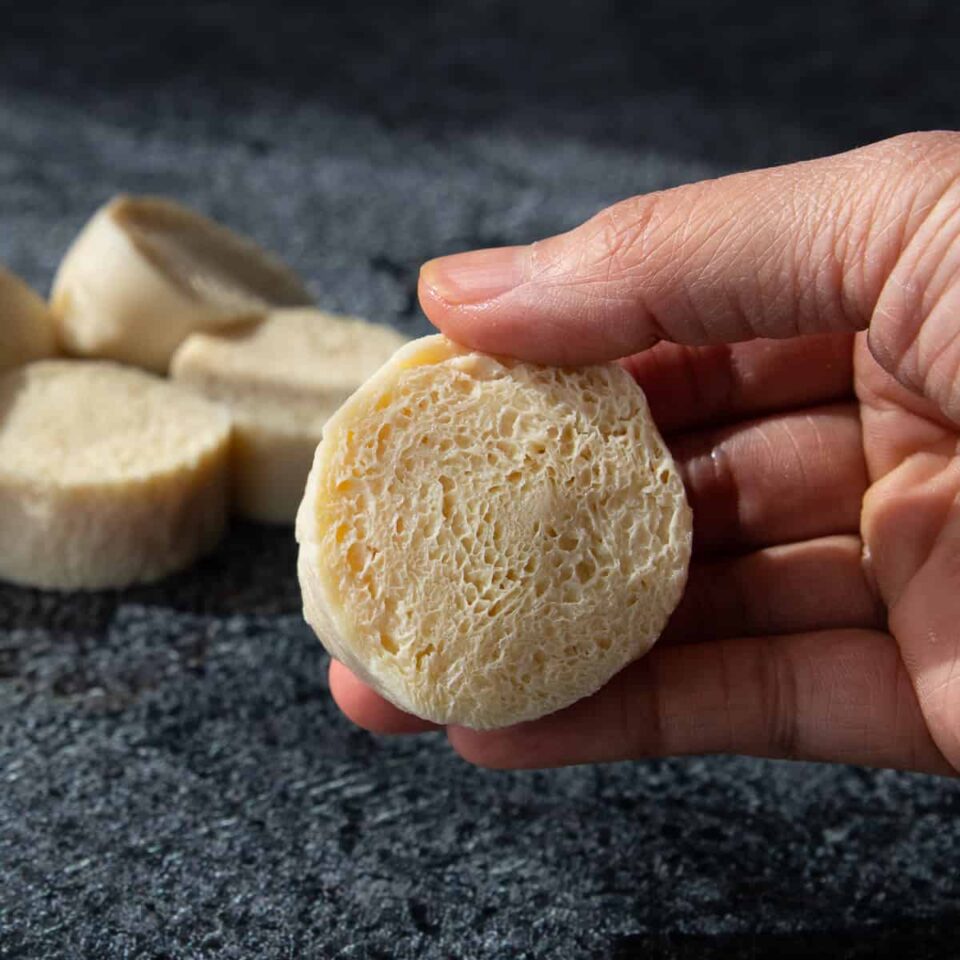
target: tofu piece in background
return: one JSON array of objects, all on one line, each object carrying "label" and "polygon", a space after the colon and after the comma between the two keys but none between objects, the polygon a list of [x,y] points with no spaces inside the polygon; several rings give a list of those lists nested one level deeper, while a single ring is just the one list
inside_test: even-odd
[{"label": "tofu piece in background", "polygon": [[0,372],[36,360],[55,356],[58,351],[54,320],[46,302],[22,280],[10,271],[0,266]]},{"label": "tofu piece in background", "polygon": [[100,209],[86,225],[67,252],[54,280],[50,301],[64,349],[72,355],[107,358],[165,374],[172,354],[189,334],[244,322],[272,308],[311,304],[310,294],[292,271],[248,239],[183,206],[161,198],[119,196]]},{"label": "tofu piece in background", "polygon": [[226,524],[229,490],[230,417],[227,411],[188,390],[145,372],[103,361],[45,360],[26,365],[0,376],[0,578],[27,586],[63,589],[104,589],[151,581],[184,567],[218,541]]},{"label": "tofu piece in background", "polygon": [[311,309],[289,309],[272,312],[259,322],[233,330],[192,334],[178,350],[171,364],[172,378],[229,407],[234,420],[234,509],[243,517],[264,522],[293,523],[324,424],[340,405],[409,339],[389,327]]}]

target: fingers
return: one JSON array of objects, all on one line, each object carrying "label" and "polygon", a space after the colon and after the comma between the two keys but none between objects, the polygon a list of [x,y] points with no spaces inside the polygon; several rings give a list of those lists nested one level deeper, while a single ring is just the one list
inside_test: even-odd
[{"label": "fingers", "polygon": [[836,405],[782,415],[735,426],[675,438],[670,445],[685,483],[694,518],[694,547],[698,553],[726,552],[858,531],[861,501],[867,485],[857,412],[853,405]]},{"label": "fingers", "polygon": [[774,547],[740,557],[692,564],[686,591],[660,642],[688,642],[750,636],[763,636],[848,627],[884,628],[883,608],[868,585],[861,562],[861,541],[855,536],[837,536]]},{"label": "fingers", "polygon": [[[893,313],[939,310],[945,324],[956,307],[949,252],[960,231],[954,206],[939,203],[954,179],[960,179],[960,134],[935,133],[907,135],[837,156],[693,184],[620,202],[572,231],[532,245],[473,252],[431,261],[422,268],[419,290],[421,303],[431,321],[455,340],[472,347],[545,363],[576,364],[615,359],[646,349],[660,338],[693,345],[865,329],[884,290]],[[908,332],[903,337],[881,336],[877,342],[910,373],[914,344]],[[887,288],[898,260],[907,251],[910,259],[899,284]]]},{"label": "fingers", "polygon": [[851,763],[945,774],[954,772],[931,740],[894,640],[886,634],[861,629],[659,647],[619,675],[597,694],[549,717],[500,731],[478,732],[455,727],[448,730],[449,741],[464,758],[480,765],[503,768],[544,767],[672,755],[723,753],[792,759]]},{"label": "fingers", "polygon": [[[696,554],[733,551],[771,543],[781,544],[857,530],[860,504],[866,484],[856,411],[849,405],[836,405],[677,438],[672,445],[694,510]],[[710,609],[722,636],[766,629],[772,632],[854,623],[865,625],[874,622],[863,586],[856,578],[851,550],[824,545],[776,551],[695,569],[691,583],[690,614],[681,613],[674,635],[687,623],[705,622],[700,605]],[[343,711],[358,724],[376,733],[419,732],[433,727],[400,712],[362,684],[338,663],[331,663],[330,688]],[[859,619],[843,620],[848,613]]]},{"label": "fingers", "polygon": [[381,734],[410,734],[439,729],[436,725],[405,713],[381,697],[355,676],[351,671],[336,660],[331,660],[329,671],[329,683],[332,696],[343,713],[356,724],[371,732]]},{"label": "fingers", "polygon": [[[861,544],[857,537],[834,537],[768,549],[734,559],[694,564],[684,597],[660,642],[665,643],[789,633],[835,627],[881,627],[883,615],[864,578],[861,563]],[[435,725],[406,714],[375,693],[338,661],[330,662],[330,687],[339,706],[352,721],[374,733],[403,734],[438,729]]]},{"label": "fingers", "polygon": [[747,418],[853,398],[851,334],[808,336],[789,341],[758,340],[745,343],[699,347],[662,343],[643,353],[633,355],[622,362],[644,390],[657,426],[665,434],[717,425]]}]

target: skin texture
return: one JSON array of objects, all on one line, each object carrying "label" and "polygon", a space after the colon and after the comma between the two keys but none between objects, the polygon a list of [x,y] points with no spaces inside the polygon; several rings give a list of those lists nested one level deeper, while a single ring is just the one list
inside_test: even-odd
[{"label": "skin texture", "polygon": [[[421,271],[420,298],[427,315],[444,333],[468,346],[542,362],[579,363],[620,358],[644,388],[683,474],[696,516],[694,562],[687,594],[659,645],[591,698],[544,719],[493,733],[448,728],[450,743],[467,760],[492,767],[538,767],[688,753],[727,753],[852,763],[955,775],[960,766],[960,222],[960,133],[913,133],[834,157],[700,183],[621,202],[569,233],[525,247],[483,251],[430,261]],[[331,690],[347,716],[376,733],[410,733],[430,728],[387,705],[335,663],[331,667]]]}]

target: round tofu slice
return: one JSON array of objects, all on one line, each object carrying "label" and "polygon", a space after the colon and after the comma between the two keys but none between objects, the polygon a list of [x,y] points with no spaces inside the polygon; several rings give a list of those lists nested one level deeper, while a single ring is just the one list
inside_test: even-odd
[{"label": "round tofu slice", "polygon": [[64,258],[54,280],[51,302],[64,348],[72,354],[107,358],[165,373],[174,350],[191,332],[222,327],[249,319],[272,308],[311,304],[311,297],[294,273],[247,239],[178,204],[158,198],[119,196],[100,209],[78,236]]},{"label": "round tofu slice", "polygon": [[490,729],[532,719],[564,707],[596,691],[629,662],[647,652],[662,631],[684,588],[691,548],[691,515],[678,471],[651,418],[644,395],[629,375],[616,364],[574,369],[542,367],[468,351],[437,335],[404,347],[327,422],[297,521],[299,572],[306,618],[330,653],[400,708],[437,723]]},{"label": "round tofu slice", "polygon": [[53,360],[34,363],[0,376],[0,578],[30,586],[67,589],[105,588],[152,580],[185,566],[216,542],[224,529],[228,494],[229,413],[190,392],[145,373],[105,362]]},{"label": "round tofu slice", "polygon": [[314,310],[289,309],[273,312],[257,325],[231,331],[191,335],[175,355],[171,367],[171,377],[230,407],[235,426],[233,459],[234,509],[241,515],[261,522],[293,523],[324,424],[339,406],[407,340],[390,328]]},{"label": "round tofu slice", "polygon": [[0,266],[0,372],[35,360],[52,356],[57,352],[56,336],[53,320],[46,303],[28,286],[14,274]]}]

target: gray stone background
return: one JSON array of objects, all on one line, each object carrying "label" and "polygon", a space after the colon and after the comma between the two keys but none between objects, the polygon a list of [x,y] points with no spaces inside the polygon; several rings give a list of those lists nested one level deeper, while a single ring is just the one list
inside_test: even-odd
[{"label": "gray stone background", "polygon": [[[536,773],[486,773],[461,763],[438,737],[379,741],[341,720],[326,694],[325,655],[301,622],[290,532],[239,524],[212,558],[159,586],[67,597],[0,586],[0,957],[432,958],[955,957],[960,929],[960,795],[956,783],[890,772],[721,758],[671,760]],[[413,295],[417,266],[426,257],[474,246],[523,241],[567,228],[616,198],[731,170],[819,155],[910,129],[957,126],[960,22],[955,3],[928,0],[750,5],[727,2],[451,2],[444,5],[124,2],[0,4],[0,259],[45,290],[65,247],[94,208],[118,190],[170,194],[255,237],[302,272],[322,305],[425,332]]]}]

